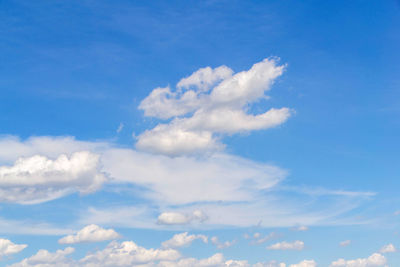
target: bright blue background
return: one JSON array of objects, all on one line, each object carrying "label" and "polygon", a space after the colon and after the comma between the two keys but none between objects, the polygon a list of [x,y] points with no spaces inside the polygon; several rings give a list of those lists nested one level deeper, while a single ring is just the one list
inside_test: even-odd
[{"label": "bright blue background", "polygon": [[[400,143],[400,2],[394,0],[286,1],[17,1],[2,0],[0,6],[0,134],[21,136],[68,135],[85,140],[111,139],[124,146],[133,147],[132,133],[140,133],[157,122],[144,118],[136,106],[154,87],[171,85],[201,67],[226,65],[239,72],[268,56],[277,56],[289,66],[270,93],[272,98],[265,104],[276,107],[286,106],[296,109],[296,114],[284,125],[274,130],[255,132],[248,136],[235,135],[226,139],[228,151],[256,160],[272,162],[291,171],[287,183],[349,190],[378,192],[377,196],[365,212],[370,215],[389,216],[400,207],[399,189],[400,159],[399,155]],[[378,226],[316,228],[300,235],[312,247],[299,256],[282,255],[296,262],[308,257],[318,259],[322,267],[332,260],[330,250],[337,250],[342,257],[358,257],[367,256],[383,244],[397,240],[393,233],[398,227],[398,219],[394,218],[392,223]],[[322,235],[333,238],[332,245],[347,239],[359,239],[358,246],[345,249],[337,247],[319,248],[311,244]],[[3,205],[10,217],[20,217],[25,207]],[[249,256],[261,261],[264,251],[239,248]],[[131,229],[134,240],[146,242],[145,234]],[[18,237],[15,241],[48,242],[30,237]],[[121,121],[126,126],[120,134],[115,133]],[[269,252],[272,260],[277,255],[282,252]],[[227,252],[227,258],[240,252]],[[30,248],[21,255],[36,251]],[[208,256],[193,250],[193,254]],[[227,240],[234,234],[227,233]]]}]

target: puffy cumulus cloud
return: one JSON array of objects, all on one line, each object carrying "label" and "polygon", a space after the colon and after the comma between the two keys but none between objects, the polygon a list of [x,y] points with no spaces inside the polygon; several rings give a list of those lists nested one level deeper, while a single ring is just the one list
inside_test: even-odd
[{"label": "puffy cumulus cloud", "polygon": [[115,230],[111,229],[105,229],[93,224],[92,224],[85,227],[79,231],[74,235],[68,235],[62,238],[58,241],[58,243],[63,244],[71,244],[89,242],[98,242],[115,239],[119,238],[120,236]]},{"label": "puffy cumulus cloud", "polygon": [[392,253],[397,251],[394,245],[392,244],[388,244],[384,246],[378,251],[381,253]]},{"label": "puffy cumulus cloud", "polygon": [[43,202],[61,197],[74,192],[79,192],[83,194],[91,193],[99,189],[106,180],[105,175],[100,171],[99,160],[99,155],[86,151],[74,152],[70,157],[64,154],[53,160],[46,157],[38,155],[17,159],[13,166],[0,166],[0,202],[13,202],[23,204],[31,204]]},{"label": "puffy cumulus cloud", "polygon": [[231,241],[228,241],[222,242],[217,238],[219,237],[213,236],[211,239],[211,243],[215,245],[218,249],[223,249],[233,246],[236,242],[235,240]]},{"label": "puffy cumulus cloud", "polygon": [[36,254],[28,258],[22,260],[21,262],[10,265],[9,267],[72,267],[77,266],[75,262],[71,259],[67,258],[66,256],[74,252],[74,248],[68,247],[63,250],[57,250],[56,252],[52,253],[48,251],[43,249],[39,250]]},{"label": "puffy cumulus cloud", "polygon": [[386,258],[382,254],[376,253],[373,254],[367,258],[360,258],[352,260],[338,259],[338,260],[331,263],[330,267],[373,267],[386,266],[386,262],[387,262]]},{"label": "puffy cumulus cloud", "polygon": [[342,247],[345,247],[350,245],[351,244],[351,240],[346,240],[341,242],[338,244]]},{"label": "puffy cumulus cloud", "polygon": [[135,243],[131,241],[127,241],[120,243],[113,241],[103,250],[98,251],[87,255],[82,259],[78,262],[83,266],[133,266],[150,263],[157,261],[174,261],[181,257],[180,253],[173,249],[147,249],[139,246]]},{"label": "puffy cumulus cloud", "polygon": [[283,73],[285,65],[278,65],[275,59],[266,59],[253,65],[250,70],[233,74],[232,70],[224,66],[213,69],[208,67],[198,70],[190,76],[181,80],[177,85],[178,90],[173,91],[170,87],[154,89],[140,104],[138,108],[143,110],[145,115],[163,119],[171,119],[168,123],[158,124],[155,128],[145,131],[137,137],[136,147],[142,150],[174,156],[202,153],[208,151],[222,150],[223,146],[218,139],[224,134],[231,134],[275,127],[285,122],[290,116],[292,112],[289,108],[272,108],[261,114],[249,114],[249,104],[266,97],[265,92],[269,90],[274,80]]},{"label": "puffy cumulus cloud", "polygon": [[179,234],[175,234],[171,239],[163,242],[162,245],[163,248],[177,248],[187,246],[191,244],[194,240],[198,239],[204,242],[204,243],[208,243],[208,237],[204,235],[189,235],[188,232],[184,232]]},{"label": "puffy cumulus cloud", "polygon": [[317,265],[317,263],[313,260],[305,260],[301,262],[296,264],[292,264],[288,267],[316,267]]},{"label": "puffy cumulus cloud", "polygon": [[179,225],[188,224],[192,222],[202,222],[207,221],[208,217],[205,213],[200,210],[196,210],[191,213],[192,214],[187,214],[176,212],[164,212],[159,215],[157,219],[157,223],[159,224],[168,225]]},{"label": "puffy cumulus cloud", "polygon": [[292,242],[288,242],[284,241],[282,242],[276,243],[267,247],[268,250],[302,250],[304,247],[304,242],[299,240]]},{"label": "puffy cumulus cloud", "polygon": [[7,239],[0,238],[0,259],[5,256],[7,256],[13,254],[18,253],[27,247],[27,245],[25,244],[15,244],[11,241]]}]

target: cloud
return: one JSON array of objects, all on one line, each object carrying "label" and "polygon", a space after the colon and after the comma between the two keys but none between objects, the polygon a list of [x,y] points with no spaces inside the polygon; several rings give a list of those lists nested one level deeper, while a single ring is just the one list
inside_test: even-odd
[{"label": "cloud", "polygon": [[304,242],[302,241],[296,240],[298,241],[291,242],[287,242],[285,241],[271,245],[266,248],[269,250],[303,250],[304,246]]},{"label": "cloud", "polygon": [[313,260],[305,260],[301,262],[296,264],[292,264],[288,267],[316,267],[317,265],[317,263]]},{"label": "cloud", "polygon": [[113,241],[103,250],[91,253],[87,255],[79,261],[81,265],[86,266],[133,266],[141,264],[150,263],[156,261],[172,261],[176,260],[181,257],[180,253],[173,249],[147,249],[139,246],[135,243],[131,241],[127,241],[120,243]]},{"label": "cloud", "polygon": [[367,258],[360,258],[353,260],[338,259],[337,261],[332,262],[330,266],[333,267],[375,267],[382,266],[386,265],[387,260],[386,259],[383,255],[378,253],[373,254]]},{"label": "cloud", "polygon": [[261,62],[254,64],[250,70],[237,73],[232,75],[233,71],[224,66],[214,69],[208,67],[198,70],[190,76],[181,80],[177,86],[179,90],[173,91],[168,87],[155,89],[140,103],[139,108],[144,111],[144,115],[164,119],[172,119],[167,123],[158,125],[151,130],[147,130],[137,137],[136,147],[141,150],[173,156],[203,153],[209,151],[217,151],[223,149],[224,145],[219,142],[221,135],[232,134],[275,127],[285,122],[290,116],[292,112],[289,108],[272,108],[261,114],[249,114],[249,105],[265,97],[265,92],[269,90],[274,80],[282,74],[285,66],[277,64],[275,59],[266,59]]},{"label": "cloud", "polygon": [[92,193],[99,189],[106,180],[106,178],[100,170],[99,163],[99,155],[85,151],[73,153],[69,158],[65,153],[53,160],[43,156],[37,155],[29,157],[17,159],[13,166],[0,166],[0,202],[11,202],[23,204],[35,204],[51,200],[76,192],[83,194]]},{"label": "cloud", "polygon": [[0,233],[5,234],[13,234],[36,235],[61,235],[68,234],[73,232],[71,229],[59,227],[48,223],[38,222],[34,222],[28,219],[22,220],[17,220],[5,219],[0,217]]},{"label": "cloud", "polygon": [[63,250],[57,250],[56,252],[52,253],[47,250],[41,249],[34,255],[28,258],[22,260],[21,262],[10,265],[9,267],[70,267],[77,266],[73,262],[73,260],[66,257],[68,255],[74,252],[76,250],[72,247],[68,247]]},{"label": "cloud", "polygon": [[227,241],[223,242],[219,241],[218,237],[214,236],[211,239],[212,244],[213,244],[219,249],[223,249],[233,246],[236,242],[235,240],[231,241]]},{"label": "cloud", "polygon": [[200,210],[196,210],[189,214],[185,214],[177,212],[164,212],[159,215],[157,219],[157,223],[159,224],[170,225],[179,225],[188,224],[192,222],[203,222],[208,219],[208,216],[201,211]]},{"label": "cloud", "polygon": [[264,262],[260,262],[253,265],[253,267],[286,267],[286,264],[281,262],[280,264],[279,262],[272,260],[274,261]]},{"label": "cloud", "polygon": [[143,186],[152,190],[143,192],[142,197],[166,204],[186,204],[198,202],[229,201],[248,201],[253,200],[259,191],[271,188],[286,177],[287,172],[279,167],[268,164],[251,161],[244,158],[226,154],[215,154],[205,158],[183,157],[172,158],[159,155],[148,154],[128,149],[111,149],[104,152],[102,156],[102,162],[104,166],[104,171],[110,174],[114,182],[125,182]]},{"label": "cloud", "polygon": [[162,245],[163,248],[175,248],[184,247],[190,245],[194,240],[199,239],[203,241],[204,243],[208,243],[208,239],[207,236],[203,235],[188,235],[188,232],[184,232],[179,234],[175,234],[171,239],[163,242]]},{"label": "cloud", "polygon": [[9,240],[7,239],[0,238],[0,259],[5,256],[7,256],[13,254],[18,253],[26,248],[28,246],[25,244],[15,244]]},{"label": "cloud", "polygon": [[392,253],[397,251],[394,245],[392,244],[388,244],[384,246],[378,251],[381,253]]},{"label": "cloud", "polygon": [[116,131],[118,133],[119,133],[123,130],[124,126],[125,125],[121,122],[118,127]]},{"label": "cloud", "polygon": [[116,239],[120,237],[120,236],[115,230],[111,229],[105,229],[93,224],[92,224],[85,227],[79,231],[74,235],[69,235],[62,238],[58,241],[58,243],[63,244],[72,244],[88,242],[99,242],[103,241]]},{"label": "cloud", "polygon": [[251,244],[262,244],[270,240],[278,237],[280,235],[275,232],[272,232],[267,235],[264,236],[263,237],[261,233],[257,232],[251,236],[247,234],[245,234],[245,239],[252,239]]},{"label": "cloud", "polygon": [[[97,174],[108,173],[105,188],[120,188],[126,191],[135,188],[135,196],[144,203],[136,206],[119,206],[111,203],[100,207],[90,207],[80,213],[79,225],[95,224],[111,227],[119,226],[128,227],[154,228],[179,227],[183,232],[193,228],[210,228],[230,226],[251,226],[261,221],[263,227],[271,226],[292,227],[296,225],[328,225],[356,222],[337,218],[341,215],[359,206],[365,198],[363,195],[338,195],[334,194],[309,196],[306,192],[294,192],[289,199],[280,193],[279,183],[285,179],[288,171],[268,163],[258,162],[225,153],[217,153],[203,157],[170,157],[145,153],[129,149],[117,148],[116,144],[103,142],[83,142],[70,137],[33,137],[22,141],[14,137],[0,138],[0,162],[13,166],[12,162],[22,157],[29,159],[38,155],[45,162],[53,162],[48,166],[54,166],[60,155],[68,161],[85,149],[95,159],[92,170],[93,175],[83,176],[64,183],[62,179],[54,182],[55,176],[46,176],[48,169],[43,169],[42,173],[48,181],[39,185],[19,184],[17,188],[33,188],[32,192],[39,192],[43,195],[32,195],[28,202],[29,195],[12,195],[7,191],[5,195],[22,203],[36,203],[76,192],[86,192],[90,188],[95,189],[100,187],[102,182],[93,178]],[[45,224],[30,221],[28,225],[35,225],[34,230],[24,226],[25,222],[19,224],[0,219],[0,224],[11,232],[22,231],[29,234],[44,233],[72,234],[69,229],[61,229],[48,225],[50,230],[45,232]],[[158,216],[164,213],[177,213],[185,215],[180,225],[160,224],[163,220],[156,223]],[[44,188],[49,188],[60,194],[56,196]],[[202,211],[197,216],[192,212],[197,210]],[[76,178],[77,171],[71,175]],[[86,163],[85,168],[91,168]],[[325,198],[320,202],[320,196]]]},{"label": "cloud", "polygon": [[226,66],[221,66],[214,69],[209,67],[201,68],[188,77],[182,79],[177,83],[177,88],[181,89],[182,88],[188,89],[193,87],[198,89],[202,91],[208,91],[212,85],[220,81],[225,80],[233,75],[233,70]]},{"label": "cloud", "polygon": [[351,244],[351,240],[346,240],[341,242],[338,244],[342,247],[345,247],[350,245]]},{"label": "cloud", "polygon": [[77,140],[73,137],[69,136],[35,136],[22,140],[15,136],[0,136],[0,163],[5,164],[10,164],[22,157],[31,157],[37,155],[42,155],[51,158],[56,158],[63,154],[70,156],[72,153],[82,151],[90,151],[94,153],[99,150],[103,150],[109,147],[111,144],[104,142],[90,142]]},{"label": "cloud", "polygon": [[[8,267],[116,267],[114,266],[125,267],[137,266],[146,267],[251,267],[287,267],[285,263],[274,261],[261,263],[249,264],[247,260],[243,260],[225,259],[223,254],[217,253],[207,258],[200,259],[188,257],[183,257],[177,250],[170,248],[170,245],[159,249],[141,247],[132,241],[126,241],[121,243],[113,241],[103,249],[88,252],[83,258],[77,259],[66,257],[75,251],[73,247],[68,247],[63,250],[58,250],[54,253],[44,249],[39,250],[36,254]],[[315,267],[316,263],[312,260],[305,260],[297,264],[293,264],[288,267]],[[183,233],[184,239],[190,236]],[[178,247],[182,244],[181,242]],[[198,238],[203,239],[203,237]]]},{"label": "cloud", "polygon": [[292,231],[307,231],[310,229],[306,226],[299,226],[291,228]]},{"label": "cloud", "polygon": [[217,253],[208,258],[203,259],[187,258],[180,259],[179,261],[171,262],[163,261],[165,262],[160,262],[159,267],[248,267],[250,266],[247,261],[230,260],[226,260],[223,255],[224,254],[218,253]]}]

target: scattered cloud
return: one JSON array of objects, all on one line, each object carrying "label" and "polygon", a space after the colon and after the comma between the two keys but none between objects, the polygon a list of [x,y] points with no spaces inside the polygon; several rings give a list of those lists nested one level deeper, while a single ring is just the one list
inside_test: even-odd
[{"label": "scattered cloud", "polygon": [[132,266],[149,263],[156,261],[172,261],[176,260],[181,257],[180,253],[173,249],[147,249],[137,245],[137,244],[132,241],[127,241],[120,243],[113,241],[105,249],[96,252],[90,253],[83,258],[79,261],[81,265],[86,266]]},{"label": "scattered cloud", "polygon": [[18,253],[25,249],[28,246],[25,244],[16,244],[11,241],[7,239],[0,238],[0,260],[5,256]]},{"label": "scattered cloud", "polygon": [[374,267],[385,266],[387,261],[385,257],[381,254],[377,253],[373,254],[367,258],[360,258],[353,260],[338,259],[337,261],[332,262],[330,266],[333,267]]},{"label": "scattered cloud", "polygon": [[304,246],[304,242],[299,240],[292,242],[288,242],[284,241],[282,242],[276,243],[267,247],[268,250],[303,250]]},{"label": "scattered cloud", "polygon": [[188,224],[192,222],[203,222],[209,218],[206,214],[199,210],[195,210],[191,214],[187,214],[176,212],[164,212],[159,215],[157,219],[157,223],[159,224],[170,225],[179,225]]},{"label": "scattered cloud", "polygon": [[208,239],[207,236],[203,235],[188,235],[188,232],[184,232],[179,234],[175,234],[171,239],[163,242],[162,245],[163,248],[176,248],[188,246],[195,240],[198,239],[204,242],[204,243],[208,243]]},{"label": "scattered cloud", "polygon": [[257,232],[252,235],[246,234],[244,236],[245,239],[251,239],[251,244],[262,244],[272,239],[276,238],[280,236],[278,233],[274,232],[272,232],[267,235],[263,236],[261,233]]},{"label": "scattered cloud", "polygon": [[218,237],[214,236],[210,239],[211,241],[211,243],[215,245],[218,249],[223,249],[233,246],[235,243],[236,245],[236,240],[230,241],[225,241],[223,242],[219,241]]},{"label": "scattered cloud", "polygon": [[288,267],[316,267],[317,265],[317,263],[313,260],[305,260],[301,262],[296,264],[292,264]]},{"label": "scattered cloud", "polygon": [[47,250],[43,249],[39,250],[36,254],[28,258],[22,260],[21,262],[13,264],[8,267],[58,267],[56,266],[63,267],[71,267],[75,266],[73,260],[66,257],[68,255],[74,252],[76,250],[72,247],[68,247],[63,250],[57,250],[56,252],[52,253]]},{"label": "scattered cloud", "polygon": [[392,253],[397,251],[394,245],[392,244],[388,244],[384,246],[378,251],[381,253]]},{"label": "scattered cloud", "polygon": [[121,122],[118,127],[116,131],[118,133],[119,133],[123,130],[124,126],[125,125]]},{"label": "scattered cloud", "polygon": [[68,235],[62,238],[58,241],[58,243],[63,244],[72,244],[90,242],[99,242],[109,240],[118,239],[120,236],[115,230],[111,229],[105,229],[93,224],[92,224],[85,227],[79,231],[74,235]]},{"label": "scattered cloud", "polygon": [[60,155],[54,160],[48,158],[44,156],[37,155],[16,160],[13,166],[0,166],[0,202],[11,202],[23,204],[35,204],[55,199],[74,192],[79,192],[82,194],[92,193],[99,189],[106,180],[105,175],[100,171],[99,160],[99,155],[86,151],[74,152],[70,157],[64,154]]},{"label": "scattered cloud", "polygon": [[286,107],[278,109],[272,108],[264,113],[255,115],[248,113],[249,105],[254,102],[266,97],[265,92],[269,90],[274,80],[283,73],[285,66],[277,64],[276,59],[266,59],[261,62],[254,64],[250,70],[233,74],[232,70],[224,66],[215,69],[207,68],[200,69],[188,77],[181,80],[177,85],[178,89],[174,92],[168,87],[155,89],[140,103],[139,108],[143,110],[145,115],[163,119],[171,119],[168,123],[158,124],[155,128],[148,130],[137,136],[136,147],[141,150],[173,156],[177,156],[222,150],[224,146],[219,140],[221,135],[264,129],[275,127],[285,122],[290,116],[292,111]]},{"label": "scattered cloud", "polygon": [[345,247],[350,245],[351,244],[351,240],[346,240],[341,242],[338,244],[342,247]]},{"label": "scattered cloud", "polygon": [[278,262],[274,260],[273,261],[265,262],[260,262],[253,265],[252,267],[286,267],[286,264],[281,262],[281,263]]},{"label": "scattered cloud", "polygon": [[296,227],[292,227],[291,230],[294,231],[307,231],[310,229],[306,226],[298,226]]}]

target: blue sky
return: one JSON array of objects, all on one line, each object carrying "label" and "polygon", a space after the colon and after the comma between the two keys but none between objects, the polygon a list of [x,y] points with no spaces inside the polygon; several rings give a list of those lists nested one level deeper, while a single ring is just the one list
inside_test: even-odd
[{"label": "blue sky", "polygon": [[283,267],[348,266],[400,266],[399,246],[400,199],[398,195],[399,181],[400,89],[400,1],[375,1],[7,1],[0,1],[0,263],[4,266],[262,266]]}]

